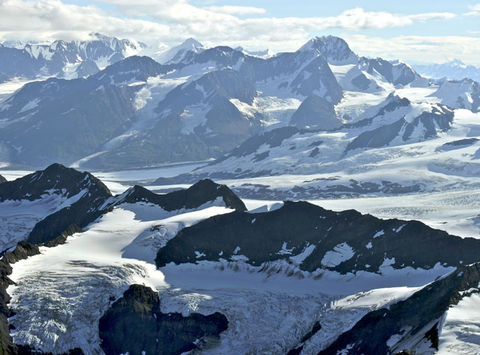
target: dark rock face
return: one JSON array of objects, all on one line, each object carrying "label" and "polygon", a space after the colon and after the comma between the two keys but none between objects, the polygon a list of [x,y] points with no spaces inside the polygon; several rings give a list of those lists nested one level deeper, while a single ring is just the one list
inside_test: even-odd
[{"label": "dark rock face", "polygon": [[206,203],[213,201],[217,198],[222,198],[225,203],[226,207],[234,209],[238,211],[247,211],[246,207],[241,199],[240,199],[225,185],[221,185],[217,184],[211,180],[207,179],[198,182],[187,189],[183,190],[174,191],[164,195],[158,195],[144,188],[137,185],[133,187],[119,203],[125,202],[129,203],[142,202],[149,202],[158,205],[168,211],[184,209],[195,209]]},{"label": "dark rock face", "polygon": [[194,313],[187,317],[183,317],[180,313],[170,313],[166,314],[161,312],[158,294],[145,286],[137,285],[132,285],[124,294],[122,298],[116,301],[100,320],[99,325],[99,335],[102,342],[101,347],[107,355],[124,353],[137,354],[142,354],[143,350],[147,354],[178,354],[196,349],[197,344],[209,337],[216,337],[228,327],[228,321],[225,316],[217,312],[207,316]]},{"label": "dark rock face", "polygon": [[322,98],[316,95],[312,95],[305,99],[298,109],[293,115],[291,119],[291,124],[301,128],[307,127],[324,130],[332,130],[340,127],[343,123],[337,118],[333,104]]},{"label": "dark rock face", "polygon": [[[450,128],[453,121],[454,112],[446,107],[441,106],[438,108],[434,108],[432,112],[424,112],[410,122],[402,118],[392,123],[380,127],[373,130],[363,132],[350,142],[345,151],[347,151],[359,148],[375,148],[389,145],[394,139],[398,138],[404,142],[411,140],[426,140],[437,136],[438,131],[445,132]],[[414,132],[420,128],[422,132],[421,136],[413,136]]]},{"label": "dark rock face", "polygon": [[8,318],[14,315],[8,308],[8,302],[10,301],[10,297],[6,291],[7,287],[13,284],[13,281],[8,277],[12,271],[11,265],[20,260],[22,260],[34,255],[39,254],[39,250],[37,246],[32,245],[26,242],[20,242],[15,250],[4,255],[0,261],[0,354],[15,354],[19,353],[17,347],[14,345],[9,333],[9,329]]},{"label": "dark rock face", "polygon": [[93,76],[92,79],[94,79],[105,84],[115,83],[116,85],[138,81],[145,81],[150,77],[168,72],[172,68],[169,66],[161,65],[149,57],[143,56],[132,56],[109,66],[102,71]]},{"label": "dark rock face", "polygon": [[8,181],[7,180],[5,177],[4,177],[0,175],[0,184]]},{"label": "dark rock face", "polygon": [[[2,128],[0,135],[0,140],[8,149],[5,154],[9,161],[34,167],[42,166],[56,162],[70,164],[79,159],[95,152],[108,140],[124,132],[134,119],[135,111],[133,100],[139,87],[119,86],[97,80],[93,77],[86,79],[65,80],[53,78],[40,82],[34,82],[27,84],[8,99],[9,109],[0,112],[0,118],[8,120],[8,125]],[[23,148],[17,151],[14,146]]]},{"label": "dark rock face", "polygon": [[80,172],[74,169],[67,168],[59,164],[54,164],[43,170],[26,176],[13,181],[0,184],[0,201],[11,200],[36,200],[47,194],[57,194],[69,198],[84,193],[70,205],[48,216],[36,224],[27,239],[30,243],[37,244],[49,243],[55,240],[54,244],[64,240],[67,236],[79,231],[106,211],[100,208],[111,195],[107,187],[99,180],[87,172]]},{"label": "dark rock face", "polygon": [[362,57],[359,62],[362,68],[370,74],[374,75],[378,73],[384,77],[387,81],[395,85],[406,85],[412,82],[417,78],[421,78],[412,68],[407,65],[403,63],[396,62],[392,62],[385,60],[381,58],[377,58],[371,59]]},{"label": "dark rock face", "polygon": [[[305,202],[286,202],[283,207],[274,211],[254,214],[237,212],[213,217],[182,230],[162,248],[157,252],[156,265],[160,268],[168,263],[192,263],[202,260],[217,261],[221,259],[234,260],[237,254],[248,258],[247,263],[254,266],[259,266],[267,262],[279,260],[288,261],[290,257],[306,251],[309,246],[313,249],[299,266],[302,270],[313,271],[319,268],[333,270],[343,273],[354,272],[361,270],[377,272],[386,260],[390,259],[392,267],[397,269],[407,267],[430,269],[437,263],[456,267],[461,259],[465,264],[479,261],[480,241],[472,238],[463,239],[429,227],[418,221],[383,220],[351,210],[336,213]],[[336,248],[351,250],[352,255],[337,265],[322,261],[328,252],[336,251]],[[198,257],[198,252],[205,255]]]},{"label": "dark rock face", "polygon": [[92,193],[98,193],[104,195],[111,195],[107,187],[99,180],[89,173],[84,172],[80,172],[74,169],[66,167],[60,164],[52,164],[44,170],[33,173],[0,186],[0,201],[11,200],[20,200],[25,199],[33,201],[40,198],[49,191],[54,191],[54,193],[61,193],[64,191],[66,197],[71,197],[81,192],[82,190],[87,189]]},{"label": "dark rock face", "polygon": [[[365,316],[350,330],[341,335],[334,343],[319,354],[336,354],[343,349],[345,354],[382,354],[402,352],[413,353],[415,349],[402,349],[402,342],[412,337],[422,336],[430,342],[432,349],[438,349],[439,323],[440,319],[450,306],[455,305],[464,297],[470,295],[474,288],[478,292],[477,288],[480,280],[480,263],[459,267],[455,272],[444,278],[434,282],[416,293],[406,300],[402,301],[390,306],[389,309],[381,309],[370,313]],[[389,338],[396,333],[401,335],[400,341],[390,349],[386,344]],[[427,325],[434,323],[432,327]]]}]

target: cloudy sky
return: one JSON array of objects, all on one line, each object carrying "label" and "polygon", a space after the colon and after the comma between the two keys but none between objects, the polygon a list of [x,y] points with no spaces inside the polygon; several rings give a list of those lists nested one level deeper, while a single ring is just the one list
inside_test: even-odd
[{"label": "cloudy sky", "polygon": [[332,34],[343,37],[359,55],[380,56],[391,59],[397,58],[410,62],[443,62],[458,58],[469,64],[480,65],[480,2],[456,0],[417,1],[405,0],[392,2],[375,0],[358,1],[348,0],[331,1],[313,0],[286,1],[282,0],[142,0],[105,0],[101,1],[89,0],[0,0],[0,40],[16,40],[86,39],[91,32],[139,40],[159,49],[174,45],[189,37],[195,38],[208,46],[223,44],[233,46],[242,46],[251,50],[270,49],[277,52],[295,50],[313,36]]}]

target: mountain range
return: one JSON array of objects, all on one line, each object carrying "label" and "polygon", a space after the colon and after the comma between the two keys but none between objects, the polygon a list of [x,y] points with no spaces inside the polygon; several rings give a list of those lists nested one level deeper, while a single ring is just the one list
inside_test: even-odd
[{"label": "mountain range", "polygon": [[[419,123],[384,120],[383,128],[369,124],[373,116],[381,116],[383,106],[394,112],[390,98],[394,95],[414,101],[411,106],[413,117],[428,125],[421,114],[431,112],[433,103],[455,109],[463,108],[476,112],[479,108],[479,84],[472,80],[433,82],[421,76],[405,63],[356,56],[342,39],[335,37],[319,37],[311,40],[295,52],[281,53],[266,59],[252,56],[228,47],[205,48],[192,39],[179,47],[167,64],[160,64],[148,57],[133,56],[120,61],[87,78],[69,80],[53,78],[28,84],[0,103],[0,161],[19,166],[42,167],[54,162],[98,169],[153,166],[167,163],[220,158],[253,136],[286,126],[309,130],[345,131],[354,148],[373,128],[390,132],[387,141],[373,144],[383,145],[393,141],[399,130],[413,131],[403,135],[403,141],[424,140],[435,136],[433,126],[421,137],[413,138],[412,133]],[[110,40],[111,47],[120,48],[118,57],[134,44]],[[105,44],[105,39],[88,44]],[[440,130],[449,130],[442,122]],[[447,108],[434,108],[444,113]]]},{"label": "mountain range", "polygon": [[[0,261],[0,326],[2,330],[0,346],[4,353],[142,353],[178,353],[273,352],[294,354],[369,353],[375,348],[384,353],[434,353],[440,349],[475,349],[466,321],[455,322],[455,312],[475,312],[480,278],[478,270],[479,239],[457,237],[415,221],[381,219],[352,210],[334,212],[307,202],[285,201],[269,207],[250,208],[226,186],[204,179],[187,188],[158,195],[137,185],[114,197],[99,179],[88,173],[55,164],[46,169],[0,185],[0,210],[9,212],[11,218],[1,218],[2,230],[17,232],[12,238],[1,238],[3,257]],[[452,341],[451,336],[460,332],[465,336]],[[252,324],[253,314],[263,318]],[[136,327],[125,336],[133,321]],[[272,329],[271,322],[281,325]]]},{"label": "mountain range", "polygon": [[445,78],[453,80],[460,80],[468,78],[478,81],[480,80],[480,68],[472,65],[468,65],[464,63],[458,59],[456,59],[446,63],[434,64],[418,64],[413,66],[418,72],[427,77],[436,78],[438,79]]},{"label": "mountain range", "polygon": [[11,354],[354,354],[394,354],[477,353],[480,268],[478,193],[480,189],[480,85],[473,77],[437,78],[403,62],[358,56],[341,37],[314,37],[294,52],[260,53],[224,46],[209,48],[192,38],[153,58],[145,55],[144,44],[95,34],[90,41],[56,41],[51,44],[5,42],[0,49],[0,121],[0,203],[0,353]]}]

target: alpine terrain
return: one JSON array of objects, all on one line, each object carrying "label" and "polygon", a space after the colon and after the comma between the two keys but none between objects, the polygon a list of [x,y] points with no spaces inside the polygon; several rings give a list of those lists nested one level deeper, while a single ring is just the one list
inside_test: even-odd
[{"label": "alpine terrain", "polygon": [[[471,13],[452,16],[440,11],[411,15],[353,9],[336,17],[271,20],[267,9],[233,5],[199,5],[194,1],[164,2],[161,10],[153,3],[40,1],[31,4],[18,0],[0,3],[0,22],[5,21],[4,8],[14,5],[31,7],[38,26],[47,19],[58,40],[28,41],[0,32],[0,354],[425,354],[480,354],[480,69],[456,59],[445,64],[424,63],[428,56],[419,54],[415,66],[389,57],[379,46],[385,38],[371,37],[371,48],[363,48],[366,36],[314,36],[292,50],[292,43],[313,24],[321,29],[381,31],[413,24],[420,27],[433,18],[447,22],[460,15],[470,19],[480,10],[471,5]],[[260,29],[268,22],[278,38],[291,28],[299,28],[281,51],[272,39],[266,47]],[[80,40],[71,34],[84,26],[136,35],[141,41],[91,33]],[[419,36],[392,38],[392,49],[420,46]],[[65,12],[50,16],[54,6],[67,6],[86,22],[81,25]],[[203,44],[189,34],[204,34]],[[188,38],[181,44],[172,44],[176,38]],[[363,55],[379,48],[378,56]]]}]

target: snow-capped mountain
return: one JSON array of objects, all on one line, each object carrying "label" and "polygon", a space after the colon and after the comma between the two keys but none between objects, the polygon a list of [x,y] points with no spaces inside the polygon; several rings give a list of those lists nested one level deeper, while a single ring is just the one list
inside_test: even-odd
[{"label": "snow-capped mountain", "polygon": [[[400,176],[394,171],[397,163],[400,170],[408,167],[410,150],[416,150],[416,156],[424,156],[432,162],[446,156],[463,161],[470,161],[468,156],[461,157],[458,150],[463,148],[475,151],[476,143],[455,146],[456,149],[442,149],[450,142],[448,132],[454,135],[457,129],[460,134],[468,135],[468,121],[462,128],[460,116],[456,121],[454,111],[440,104],[418,104],[391,94],[385,100],[354,122],[350,123],[335,122],[337,126],[306,130],[292,127],[278,128],[253,137],[247,140],[228,154],[206,166],[198,168],[191,173],[169,179],[159,179],[154,184],[159,185],[182,181],[189,182],[206,177],[217,179],[238,179],[233,183],[236,191],[260,198],[296,198],[300,196],[323,196],[371,193],[397,193],[425,190],[431,191],[441,187],[428,182],[429,176],[420,179],[417,173],[413,176]],[[280,186],[275,183],[275,176],[280,176],[285,174],[297,175],[298,179],[288,179]],[[454,179],[445,177],[444,183],[450,185],[454,183]],[[427,168],[433,169],[434,164],[427,164]],[[413,161],[412,171],[418,169]],[[321,117],[325,121],[328,116],[324,113]],[[461,185],[461,178],[455,182]],[[250,183],[253,178],[258,183]],[[391,158],[398,154],[397,160]]]},{"label": "snow-capped mountain", "polygon": [[69,41],[57,40],[50,44],[42,44],[28,43],[23,46],[19,44],[13,46],[9,43],[0,46],[0,59],[1,67],[0,71],[3,81],[17,77],[34,78],[38,76],[52,76],[69,79],[88,76],[95,73],[109,65],[140,52],[145,46],[135,41],[104,36],[98,33],[91,35],[92,39],[87,41]]},{"label": "snow-capped mountain", "polygon": [[[425,141],[449,130],[453,123],[447,108],[477,110],[477,82],[456,83],[445,81],[438,84],[422,77],[405,63],[360,57],[351,51],[347,43],[339,37],[315,37],[295,52],[283,53],[264,59],[224,46],[206,49],[193,40],[187,41],[181,56],[167,65],[161,65],[146,57],[129,57],[84,80],[48,81],[29,84],[0,104],[2,161],[25,165],[43,166],[54,161],[94,168],[143,167],[173,162],[203,160],[224,156],[251,137],[269,130],[287,126],[303,129],[342,132],[347,149],[340,149],[344,153],[359,148],[373,148]],[[378,113],[382,105],[387,106],[391,94],[408,99],[410,114],[400,107],[387,115]],[[51,125],[67,132],[64,143],[52,141],[46,138]],[[65,147],[60,151],[47,147],[60,145]],[[78,139],[84,144],[69,144]],[[60,119],[65,115],[73,118],[68,120]],[[35,130],[30,128],[35,121]]]},{"label": "snow-capped mountain", "polygon": [[480,84],[477,82],[470,79],[462,79],[464,80],[456,81],[446,80],[441,83],[438,89],[432,96],[438,97],[441,101],[443,103],[453,108],[467,109],[473,112],[478,112],[480,109]]},{"label": "snow-capped mountain", "polygon": [[255,57],[257,57],[265,59],[271,57],[275,55],[275,53],[269,49],[254,51],[256,50],[248,50],[240,46],[238,47],[237,47],[234,49],[242,52],[247,55]]},{"label": "snow-capped mountain", "polygon": [[472,65],[467,65],[460,60],[456,59],[450,62],[446,63],[438,64],[418,64],[413,66],[418,72],[427,77],[436,78],[438,79],[445,78],[453,80],[460,80],[468,78],[472,79],[476,81],[480,81],[480,68]]},{"label": "snow-capped mountain", "polygon": [[[54,164],[45,170],[1,185],[10,184],[0,195],[17,202],[44,196],[43,191],[61,191],[65,196],[73,195],[84,186],[88,191],[83,198],[101,197],[101,204],[90,204],[99,214],[82,227],[71,231],[56,243],[31,241],[43,245],[39,248],[23,240],[1,260],[0,309],[0,327],[7,330],[0,339],[2,347],[13,353],[22,351],[104,353],[154,351],[166,349],[212,353],[264,352],[310,354],[323,351],[335,353],[345,345],[345,339],[357,339],[350,349],[364,349],[367,332],[370,344],[397,349],[418,350],[424,336],[429,339],[430,331],[444,314],[447,320],[454,315],[454,306],[475,296],[479,276],[475,266],[462,266],[478,261],[479,239],[456,237],[414,221],[376,218],[353,211],[333,212],[306,202],[286,202],[250,208],[227,187],[208,180],[201,181],[186,189],[159,195],[137,185],[113,197],[99,180],[90,175]],[[74,201],[63,215],[78,218],[93,211],[76,209]],[[126,337],[123,329],[133,321],[136,326]],[[425,350],[434,351],[436,342],[425,342]],[[380,333],[374,320],[379,317],[384,325]],[[458,331],[453,322],[447,324],[449,331]],[[167,335],[173,330],[177,333],[175,342]],[[272,329],[272,321],[283,326]],[[252,318],[260,316],[253,328]],[[443,339],[439,329],[436,338]]]},{"label": "snow-capped mountain", "polygon": [[155,60],[156,59],[161,63],[167,63],[165,64],[174,63],[172,64],[178,63],[182,61],[187,57],[201,52],[206,49],[202,44],[193,38],[189,38],[180,44],[171,48],[164,52],[156,56]]}]

